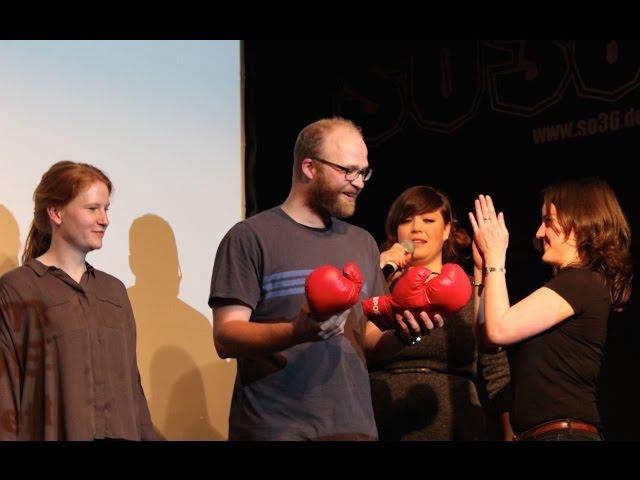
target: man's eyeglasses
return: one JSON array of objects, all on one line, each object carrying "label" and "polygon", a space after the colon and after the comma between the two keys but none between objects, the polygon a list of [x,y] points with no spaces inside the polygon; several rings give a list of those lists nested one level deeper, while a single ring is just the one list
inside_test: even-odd
[{"label": "man's eyeglasses", "polygon": [[361,175],[364,182],[369,180],[372,174],[373,170],[369,167],[362,169],[352,168],[348,168],[320,158],[316,157],[312,157],[312,160],[318,161],[333,167],[338,170],[344,172],[346,180],[352,182],[356,180]]}]

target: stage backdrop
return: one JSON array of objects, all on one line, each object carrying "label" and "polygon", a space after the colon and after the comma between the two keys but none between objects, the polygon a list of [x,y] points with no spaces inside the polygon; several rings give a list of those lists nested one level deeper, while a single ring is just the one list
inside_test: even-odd
[{"label": "stage backdrop", "polygon": [[0,46],[0,274],[18,265],[32,216],[32,194],[43,172],[54,162],[65,159],[90,163],[104,170],[114,183],[109,226],[103,249],[87,256],[92,265],[118,277],[127,286],[136,317],[138,364],[156,430],[162,439],[226,439],[228,413],[236,363],[218,359],[212,342],[212,315],[207,303],[213,260],[221,236],[243,216],[241,73],[240,41],[1,41]]},{"label": "stage backdrop", "polygon": [[[470,40],[466,41],[246,41],[246,168],[247,216],[284,202],[290,187],[293,145],[298,132],[307,124],[325,116],[342,115],[362,126],[374,174],[358,200],[358,209],[350,221],[370,231],[379,242],[384,239],[384,220],[392,200],[410,185],[431,184],[448,194],[463,226],[471,231],[467,216],[478,193],[491,194],[498,209],[504,211],[511,238],[507,264],[510,300],[517,301],[550,278],[550,269],[543,264],[531,241],[541,221],[541,187],[558,180],[593,175],[607,180],[616,191],[632,225],[634,261],[638,272],[640,206],[637,177],[629,172],[640,148],[640,42],[617,40],[579,41]],[[637,286],[625,315],[611,319],[610,346],[604,361],[603,411],[611,438],[640,438],[640,376],[640,328],[637,315],[640,292]]]}]

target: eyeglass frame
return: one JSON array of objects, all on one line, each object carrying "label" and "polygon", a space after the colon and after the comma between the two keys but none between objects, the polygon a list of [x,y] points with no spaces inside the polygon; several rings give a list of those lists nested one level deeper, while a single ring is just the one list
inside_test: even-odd
[{"label": "eyeglass frame", "polygon": [[[373,169],[369,167],[363,169],[349,168],[345,167],[318,157],[311,157],[310,156],[311,160],[315,160],[333,167],[341,171],[345,174],[345,180],[352,182],[356,181],[360,175],[362,176],[363,182],[367,182],[371,178],[373,171]],[[348,175],[352,175],[355,174],[357,175],[353,178],[349,180]]]}]

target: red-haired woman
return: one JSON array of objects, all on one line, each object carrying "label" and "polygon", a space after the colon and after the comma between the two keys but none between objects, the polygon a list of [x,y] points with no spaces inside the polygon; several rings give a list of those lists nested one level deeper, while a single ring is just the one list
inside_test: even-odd
[{"label": "red-haired woman", "polygon": [[102,247],[104,235],[109,224],[107,213],[113,184],[102,171],[88,164],[63,161],[55,164],[44,174],[34,193],[34,220],[26,242],[22,265],[0,277],[0,440],[88,440],[101,439],[146,440],[155,438],[147,403],[141,386],[136,359],[136,339],[134,318],[124,285],[117,279],[92,267],[86,260],[87,253]]}]

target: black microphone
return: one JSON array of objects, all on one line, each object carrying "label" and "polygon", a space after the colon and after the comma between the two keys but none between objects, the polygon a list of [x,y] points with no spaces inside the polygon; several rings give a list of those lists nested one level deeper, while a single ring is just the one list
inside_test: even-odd
[{"label": "black microphone", "polygon": [[542,240],[537,238],[538,237],[534,237],[532,240],[532,244],[535,251],[539,253],[543,253]]},{"label": "black microphone", "polygon": [[[382,267],[382,272],[385,278],[385,279],[389,279],[398,269],[400,267],[393,262],[388,262]],[[415,246],[413,242],[409,240],[406,240],[399,243],[403,246],[407,253],[412,254],[415,248]]]}]

